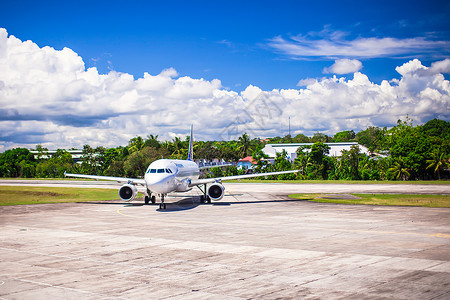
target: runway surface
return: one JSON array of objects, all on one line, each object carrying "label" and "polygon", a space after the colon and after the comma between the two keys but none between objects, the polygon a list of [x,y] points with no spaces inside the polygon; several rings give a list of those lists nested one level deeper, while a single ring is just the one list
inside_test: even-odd
[{"label": "runway surface", "polygon": [[[391,189],[387,186],[355,185],[226,184],[227,194],[217,205],[199,205],[196,191],[177,197],[171,197],[166,211],[160,211],[157,206],[146,206],[137,201],[133,205],[119,201],[35,205],[0,207],[0,299],[278,299],[450,299],[450,209],[436,208],[396,207],[325,204],[290,199],[285,195],[296,192],[321,192],[344,193]],[[418,186],[419,192],[449,193],[447,186]],[[106,188],[112,188],[111,184],[99,183]]]}]

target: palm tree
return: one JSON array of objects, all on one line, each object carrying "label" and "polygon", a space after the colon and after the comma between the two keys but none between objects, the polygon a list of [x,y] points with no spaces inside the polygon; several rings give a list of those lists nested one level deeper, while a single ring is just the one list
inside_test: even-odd
[{"label": "palm tree", "polygon": [[390,172],[392,172],[393,177],[397,180],[401,178],[403,181],[407,180],[410,175],[406,166],[405,165],[405,164],[401,158],[398,158],[394,163],[392,167],[387,170]]},{"label": "palm tree", "polygon": [[137,136],[131,139],[130,139],[128,147],[129,148],[128,150],[130,154],[140,150],[142,149],[144,145],[144,141],[142,137],[141,136]]},{"label": "palm tree", "polygon": [[241,157],[245,157],[249,156],[249,153],[251,153],[250,148],[250,137],[246,134],[248,133],[244,133],[241,137],[239,137],[238,141],[240,144],[238,148],[238,151],[241,155]]},{"label": "palm tree", "polygon": [[432,154],[432,159],[426,160],[426,161],[428,165],[426,169],[432,169],[434,173],[438,175],[438,180],[440,180],[440,171],[449,166],[448,158],[445,157],[444,152],[443,152],[439,150],[437,151],[433,151]]},{"label": "palm tree", "polygon": [[185,144],[179,137],[175,137],[173,140],[173,143],[172,143],[175,149],[172,154],[171,156],[177,159],[182,159],[183,157],[187,157],[187,154],[188,150],[185,146],[184,144]]},{"label": "palm tree", "polygon": [[301,170],[300,173],[303,177],[306,173],[306,170],[308,162],[308,154],[303,151],[308,148],[306,146],[302,146],[298,148],[296,152],[297,154],[297,156],[294,161],[294,166],[299,169]]},{"label": "palm tree", "polygon": [[146,146],[148,146],[156,148],[160,148],[161,145],[159,141],[158,140],[158,135],[155,135],[151,134],[149,135],[148,135],[146,140],[144,144]]}]

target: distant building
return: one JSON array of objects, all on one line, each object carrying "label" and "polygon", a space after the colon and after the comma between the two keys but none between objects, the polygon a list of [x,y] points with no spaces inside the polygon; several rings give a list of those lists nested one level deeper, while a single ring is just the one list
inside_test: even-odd
[{"label": "distant building", "polygon": [[228,162],[223,159],[218,159],[216,158],[211,160],[201,159],[194,159],[194,163],[195,161],[199,167],[213,167],[211,166],[219,167],[222,165],[234,165],[234,163]]},{"label": "distant building", "polygon": [[[265,154],[269,156],[269,162],[273,163],[277,153],[281,153],[284,149],[288,155],[288,159],[292,161],[298,156],[296,152],[299,147],[303,146],[307,146],[311,147],[314,143],[287,143],[285,144],[266,144],[262,150]],[[349,151],[351,147],[355,145],[360,147],[360,152],[367,154],[370,152],[365,146],[360,145],[356,142],[343,142],[339,143],[324,143],[330,147],[329,156],[341,156],[343,150]],[[308,152],[311,150],[306,148],[304,151]]]},{"label": "distant building", "polygon": [[252,156],[248,156],[238,161],[237,166],[238,169],[242,169],[246,170],[253,169],[254,167],[257,163],[253,158]]},{"label": "distant building", "polygon": [[[83,150],[64,150],[71,154],[72,158],[74,162],[80,162],[83,154]],[[47,159],[51,158],[55,153],[56,155],[57,150],[49,150],[41,152],[42,154],[40,158],[43,159]],[[40,152],[35,150],[33,150],[29,151],[33,154],[35,159],[38,159]]]}]

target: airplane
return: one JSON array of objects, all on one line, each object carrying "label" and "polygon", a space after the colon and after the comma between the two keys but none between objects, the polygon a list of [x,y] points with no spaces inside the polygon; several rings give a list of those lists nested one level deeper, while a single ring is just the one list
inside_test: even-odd
[{"label": "airplane", "polygon": [[160,159],[153,162],[147,168],[144,179],[118,177],[76,174],[65,173],[65,177],[73,177],[100,180],[107,180],[121,182],[125,183],[119,188],[119,197],[125,201],[131,201],[135,199],[138,193],[136,185],[140,185],[146,187],[146,193],[144,197],[145,204],[156,203],[155,193],[160,199],[159,209],[166,209],[166,203],[163,201],[166,195],[173,192],[185,192],[190,191],[193,187],[197,187],[202,193],[200,199],[201,203],[207,204],[213,201],[218,201],[223,198],[225,190],[222,181],[243,179],[264,176],[276,175],[299,172],[295,170],[250,174],[212,178],[199,179],[200,170],[218,166],[213,166],[199,167],[193,160],[193,126],[191,126],[189,148],[187,160],[171,159]]}]

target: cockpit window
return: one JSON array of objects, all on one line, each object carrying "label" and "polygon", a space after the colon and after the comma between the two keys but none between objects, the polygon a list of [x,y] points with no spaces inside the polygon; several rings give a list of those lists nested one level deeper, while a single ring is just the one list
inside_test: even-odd
[{"label": "cockpit window", "polygon": [[171,169],[167,168],[165,169],[150,169],[146,172],[149,173],[166,173],[173,174],[173,171]]}]

